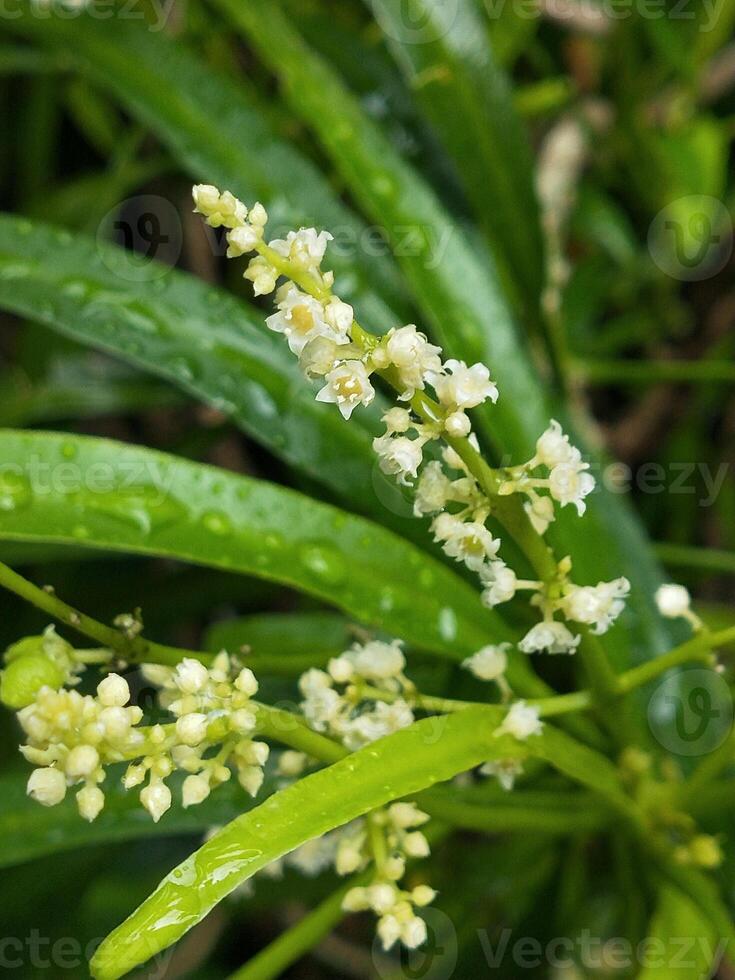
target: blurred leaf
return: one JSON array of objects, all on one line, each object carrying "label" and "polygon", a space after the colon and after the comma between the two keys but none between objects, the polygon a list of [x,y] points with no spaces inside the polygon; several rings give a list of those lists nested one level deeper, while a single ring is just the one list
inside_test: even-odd
[{"label": "blurred leaf", "polygon": [[40,21],[32,12],[12,21],[12,29],[37,37],[67,55],[97,82],[112,91],[134,115],[152,129],[193,176],[228,189],[247,202],[259,199],[268,207],[273,231],[317,224],[332,230],[342,246],[333,250],[329,261],[339,277],[338,290],[357,304],[366,320],[382,330],[392,323],[391,305],[401,305],[401,289],[391,261],[365,244],[372,232],[344,206],[314,165],[272,130],[266,116],[240,87],[198,59],[180,42],[150,29],[138,20],[116,18],[114,31],[92,14],[79,11],[68,21],[56,17]]},{"label": "blurred leaf", "polygon": [[669,980],[676,962],[675,975],[683,980],[709,980],[721,954],[717,946],[719,938],[716,930],[703,911],[691,899],[666,884],[659,891],[657,908],[651,921],[647,941],[651,943],[649,961],[638,974],[638,980]]},{"label": "blurred leaf", "polygon": [[[27,772],[0,776],[0,795],[4,803],[0,815],[0,867],[6,867],[63,850],[148,837],[205,832],[212,827],[226,823],[255,804],[237,783],[224,784],[202,804],[185,810],[178,804],[173,805],[159,823],[154,823],[139,802],[137,793],[124,791],[118,779],[105,786],[105,808],[95,822],[89,823],[80,817],[73,793],[69,793],[64,802],[52,808],[42,807],[26,795]],[[274,785],[272,781],[261,792],[273,791]]]},{"label": "blurred leaf", "polygon": [[534,171],[528,140],[515,110],[507,78],[495,63],[483,20],[474,0],[457,0],[450,4],[440,0],[367,0],[418,100],[451,155],[461,175],[476,214],[491,243],[498,265],[507,277],[521,306],[537,315],[545,271],[539,211],[534,188]]},{"label": "blurred leaf", "polygon": [[35,319],[76,340],[122,356],[126,361],[174,382],[177,386],[232,416],[240,427],[285,460],[347,498],[352,506],[384,516],[390,515],[373,490],[374,457],[370,438],[377,425],[363,429],[359,422],[371,416],[362,412],[349,426],[331,408],[317,404],[286,346],[265,328],[260,314],[227,294],[190,277],[107,244],[0,215],[0,307]]},{"label": "blurred leaf", "polygon": [[313,666],[324,666],[330,657],[336,656],[348,648],[355,639],[354,631],[350,630],[348,621],[339,615],[322,612],[251,615],[214,624],[206,633],[205,648],[214,652],[224,649],[234,653],[244,646],[248,650],[246,658],[248,664],[257,672],[297,674]]},{"label": "blurred leaf", "polygon": [[[331,603],[362,622],[377,626],[413,645],[459,660],[487,642],[510,639],[510,632],[497,614],[484,608],[472,588],[445,566],[382,527],[278,486],[137,447],[100,439],[6,430],[0,434],[0,454],[5,462],[0,490],[0,540],[59,543],[133,553],[156,555],[257,576],[288,585]],[[527,660],[516,661],[528,673]]]}]

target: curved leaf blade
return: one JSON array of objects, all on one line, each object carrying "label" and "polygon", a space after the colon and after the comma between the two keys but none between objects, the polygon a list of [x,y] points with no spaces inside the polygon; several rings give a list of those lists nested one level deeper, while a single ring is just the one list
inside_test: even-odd
[{"label": "curved leaf blade", "polygon": [[423,720],[295,783],[266,800],[258,808],[234,820],[162,880],[155,892],[123,923],[104,940],[89,966],[96,980],[114,980],[171,945],[198,922],[233,889],[268,864],[302,844],[399,797],[412,794],[470,768],[491,757],[525,757],[527,748],[507,737],[493,737],[502,714],[502,709],[480,708],[444,718],[440,738],[436,739],[435,719]]},{"label": "curved leaf blade", "polygon": [[[486,642],[509,639],[509,629],[496,614],[484,608],[472,588],[447,567],[384,528],[285,488],[142,448],[97,438],[0,430],[0,456],[2,460],[0,540],[57,543],[160,556],[256,576],[288,585],[336,606],[358,620],[378,627],[416,646],[459,660]],[[525,660],[517,663],[528,672]]]},{"label": "curved leaf blade", "polygon": [[339,234],[342,247],[331,259],[345,297],[358,304],[367,320],[379,326],[392,319],[390,308],[404,306],[403,291],[393,263],[385,255],[360,247],[370,236],[370,229],[342,202],[313,163],[275,132],[265,113],[244,89],[203,62],[182,42],[152,30],[138,19],[115,18],[114,29],[91,13],[77,11],[72,21],[57,17],[40,19],[27,6],[12,22],[12,29],[52,46],[120,100],[136,118],[151,128],[192,177],[227,188],[245,201],[261,200],[268,208],[273,226],[282,230],[321,223]]},{"label": "curved leaf blade", "polygon": [[495,257],[514,285],[516,294],[536,316],[544,279],[544,253],[538,206],[535,193],[533,163],[527,138],[515,109],[508,81],[494,60],[485,24],[473,0],[456,0],[451,4],[438,0],[367,0],[414,94],[453,159],[475,211],[492,244]]},{"label": "curved leaf blade", "polygon": [[316,402],[287,348],[264,327],[262,315],[233,297],[186,274],[172,270],[149,282],[132,280],[128,251],[40,224],[0,214],[0,307],[36,320],[85,345],[103,349],[165,379],[228,414],[246,432],[274,453],[366,511],[389,517],[373,490],[374,457],[370,437],[378,431],[377,414],[361,413],[356,425],[347,425],[332,411]]}]

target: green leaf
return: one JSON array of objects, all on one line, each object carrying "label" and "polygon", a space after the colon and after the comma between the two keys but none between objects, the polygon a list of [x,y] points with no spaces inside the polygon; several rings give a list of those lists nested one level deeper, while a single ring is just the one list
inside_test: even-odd
[{"label": "green leaf", "polygon": [[[157,836],[204,832],[215,826],[225,824],[254,804],[248,796],[236,783],[223,785],[204,803],[186,810],[176,803],[161,822],[155,824],[140,804],[137,793],[124,791],[118,781],[105,786],[105,809],[91,825],[80,817],[73,794],[69,794],[64,802],[52,808],[42,807],[26,795],[27,773],[0,776],[0,793],[3,803],[0,819],[0,867],[6,867],[61,851],[82,847]],[[272,791],[273,783],[263,791]]]},{"label": "green leaf", "polygon": [[339,290],[359,305],[363,316],[381,330],[392,322],[391,306],[405,306],[393,263],[385,256],[361,247],[371,232],[339,199],[316,167],[292,145],[277,137],[265,114],[243,89],[198,59],[183,43],[136,20],[116,18],[114,31],[94,15],[79,11],[72,21],[56,17],[40,19],[26,7],[23,16],[13,20],[11,29],[38,38],[66,55],[96,82],[110,90],[141,121],[150,127],[192,176],[228,189],[245,201],[261,200],[268,208],[274,229],[320,224],[339,234],[342,245],[331,257],[332,266],[339,277]]},{"label": "green leaf", "polygon": [[687,896],[668,885],[663,885],[659,891],[657,908],[651,921],[646,944],[650,943],[650,955],[638,975],[638,980],[670,980],[673,971],[681,980],[708,980],[723,950],[718,950],[719,935],[702,909]]},{"label": "green leaf", "polygon": [[179,939],[235,888],[269,863],[308,841],[399,797],[410,795],[472,767],[490,757],[526,756],[527,748],[505,736],[497,738],[493,735],[503,710],[480,707],[442,718],[441,738],[437,738],[436,719],[426,719],[381,740],[328,767],[302,779],[266,800],[256,809],[234,820],[168,875],[149,898],[103,941],[91,963],[91,973],[98,980],[114,980]]},{"label": "green leaf", "polygon": [[315,402],[312,388],[302,377],[287,347],[264,327],[262,314],[224,293],[188,275],[150,263],[141,263],[122,249],[28,221],[0,215],[0,307],[39,321],[75,340],[117,354],[129,362],[170,381],[205,402],[227,412],[242,429],[280,457],[350,501],[352,507],[390,517],[373,490],[374,455],[371,446],[371,428],[377,431],[376,416],[363,413],[349,426],[332,410]]},{"label": "green leaf", "polygon": [[537,313],[545,272],[539,213],[533,182],[533,164],[528,140],[515,110],[508,81],[496,64],[482,18],[474,0],[408,0],[367,0],[420,104],[454,160],[476,214],[492,244],[495,257],[527,310]]},{"label": "green leaf", "polygon": [[[7,430],[0,432],[0,456],[3,460],[0,517],[0,540],[47,542],[161,556],[256,576],[288,585],[336,605],[357,620],[379,627],[417,647],[434,651],[458,660],[488,642],[509,639],[509,631],[497,615],[483,607],[474,590],[447,567],[381,527],[285,488],[145,449],[101,439]],[[527,661],[518,659],[518,667],[528,674]]]},{"label": "green leaf", "polygon": [[296,674],[314,666],[323,666],[329,658],[343,652],[355,639],[354,631],[350,630],[348,621],[336,614],[315,612],[305,613],[252,615],[217,623],[206,632],[205,645],[208,650],[217,651],[223,649],[234,652],[244,646],[248,647],[248,664],[257,672]]}]

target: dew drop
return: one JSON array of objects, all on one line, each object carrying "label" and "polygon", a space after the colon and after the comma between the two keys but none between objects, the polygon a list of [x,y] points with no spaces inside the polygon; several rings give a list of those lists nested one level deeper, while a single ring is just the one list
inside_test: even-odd
[{"label": "dew drop", "polygon": [[300,558],[303,565],[306,569],[323,582],[330,584],[338,584],[345,578],[346,572],[345,563],[341,555],[328,545],[318,544],[311,544],[300,548]]},{"label": "dew drop", "polygon": [[0,472],[0,511],[8,512],[18,510],[31,502],[31,490],[28,479],[21,475],[10,471]]},{"label": "dew drop", "polygon": [[213,533],[221,536],[232,532],[232,524],[224,513],[212,511],[203,515],[202,519],[202,523],[206,529]]}]

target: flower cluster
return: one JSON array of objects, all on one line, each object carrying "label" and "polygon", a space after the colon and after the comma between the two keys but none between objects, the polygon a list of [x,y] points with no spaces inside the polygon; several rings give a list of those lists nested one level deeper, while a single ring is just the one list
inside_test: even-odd
[{"label": "flower cluster", "polygon": [[[413,723],[414,716],[410,706],[400,695],[413,687],[404,675],[405,659],[398,642],[388,643],[372,641],[362,645],[356,644],[338,657],[330,660],[325,671],[314,668],[304,672],[299,681],[299,687],[304,699],[300,705],[309,726],[341,740],[348,749],[355,750]],[[381,700],[381,694],[385,694],[389,700]]]},{"label": "flower cluster", "polygon": [[[519,590],[528,589],[535,593],[530,602],[541,610],[543,619],[518,644],[523,652],[573,652],[581,640],[555,614],[592,628],[592,632],[603,633],[621,612],[630,587],[625,578],[592,586],[575,586],[565,575],[550,583],[519,579],[499,556],[501,542],[486,526],[494,505],[465,460],[479,448],[467,413],[488,400],[495,402],[499,394],[486,366],[442,359],[442,351],[412,324],[391,329],[383,338],[366,334],[354,320],[353,308],[332,293],[333,275],[320,269],[331,235],[308,228],[289,232],[286,238],[265,243],[263,232],[267,214],[257,203],[251,211],[231,195],[201,184],[192,191],[197,209],[211,226],[225,226],[231,257],[255,251],[245,272],[258,294],[272,292],[283,277],[275,296],[277,311],[265,321],[270,329],[283,334],[307,377],[324,379],[316,400],[335,403],[346,419],[358,405],[367,405],[375,398],[371,375],[380,371],[398,391],[399,405],[384,413],[385,433],[372,441],[381,469],[404,485],[416,486],[414,509],[417,516],[432,515],[432,533],[446,554],[478,574],[484,603],[490,607],[512,599]],[[586,508],[585,499],[596,485],[588,466],[555,419],[537,441],[533,457],[525,463],[501,471],[496,493],[500,497],[515,493],[525,496],[524,508],[534,530],[543,536],[555,516],[554,504],[573,505],[581,516]],[[425,460],[426,445],[439,439],[446,442],[440,458]]]},{"label": "flower cluster", "polygon": [[[173,728],[173,745],[166,750],[173,766],[190,774],[183,780],[182,803],[186,807],[200,803],[208,797],[212,789],[231,777],[230,763],[236,769],[239,783],[250,795],[255,796],[263,783],[263,767],[270,751],[266,743],[253,740],[252,734],[256,726],[256,716],[250,701],[259,688],[252,670],[242,667],[224,651],[215,657],[210,669],[193,658],[186,658],[175,668],[147,664],[143,671],[147,679],[161,687],[159,702],[177,718]],[[146,760],[129,768],[124,780],[126,786],[135,786],[144,779],[147,769],[153,774],[158,760],[154,759],[152,768]]]},{"label": "flower cluster", "polygon": [[416,829],[430,818],[410,802],[397,802],[385,809],[373,811],[366,819],[355,823],[353,831],[340,839],[336,855],[336,868],[339,874],[347,874],[363,869],[372,861],[374,865],[374,877],[370,885],[351,888],[344,897],[343,908],[351,912],[371,910],[378,916],[377,932],[384,949],[388,950],[398,941],[408,948],[416,948],[427,939],[426,922],[415,913],[415,908],[428,905],[435,897],[435,890],[422,883],[409,891],[401,888],[399,884],[405,873],[407,859],[427,857],[430,852],[428,841],[423,833]]},{"label": "flower cluster", "polygon": [[[175,668],[147,664],[143,669],[146,678],[162,687],[159,702],[177,718],[172,724],[141,727],[142,709],[129,704],[131,693],[126,679],[112,672],[99,682],[95,695],[83,695],[76,690],[44,684],[35,691],[33,699],[18,711],[18,718],[27,740],[20,748],[26,759],[38,767],[31,773],[26,790],[32,798],[48,807],[62,802],[69,787],[79,786],[76,796],[79,812],[86,820],[94,820],[104,807],[105,797],[100,785],[106,780],[106,766],[128,761],[122,784],[127,790],[141,785],[140,802],[156,822],[171,807],[172,795],[165,781],[177,769],[187,773],[182,789],[182,802],[185,807],[202,802],[216,786],[230,779],[232,764],[243,787],[254,796],[263,782],[262,767],[268,757],[268,746],[251,738],[257,720],[249,702],[258,685],[250,669],[241,669],[224,653],[217,656],[209,669],[195,659],[185,659]],[[25,656],[11,662],[24,665]],[[37,675],[31,663],[31,676]]]}]

